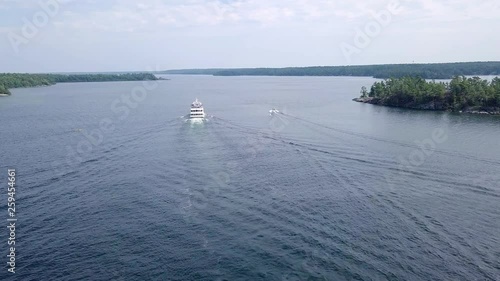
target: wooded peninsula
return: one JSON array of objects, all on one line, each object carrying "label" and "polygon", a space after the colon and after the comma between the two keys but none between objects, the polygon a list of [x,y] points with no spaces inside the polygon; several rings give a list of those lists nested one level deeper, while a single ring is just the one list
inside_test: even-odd
[{"label": "wooded peninsula", "polygon": [[361,90],[361,97],[354,99],[355,101],[379,105],[416,109],[435,110],[447,110],[455,112],[463,112],[500,115],[500,78],[496,77],[489,81],[478,77],[468,78],[462,76],[458,76],[446,83],[442,82],[428,81],[420,77],[407,77],[386,79],[382,81],[374,83],[369,91],[363,86]]},{"label": "wooded peninsula", "polygon": [[462,75],[469,76],[496,75],[500,75],[500,62],[460,62],[456,63],[404,64],[369,65],[349,66],[324,66],[302,67],[270,68],[247,68],[225,69],[190,69],[170,70],[158,72],[164,74],[179,74],[202,75],[227,76],[366,76],[384,79],[387,78],[397,78],[409,76],[418,76],[427,79],[450,79],[453,77]]},{"label": "wooded peninsula", "polygon": [[9,73],[0,74],[0,95],[11,95],[9,89],[14,88],[29,87],[46,86],[53,85],[57,83],[80,82],[100,82],[123,81],[134,81],[155,80],[159,80],[156,76],[150,73],[135,73],[113,74],[29,74]]}]

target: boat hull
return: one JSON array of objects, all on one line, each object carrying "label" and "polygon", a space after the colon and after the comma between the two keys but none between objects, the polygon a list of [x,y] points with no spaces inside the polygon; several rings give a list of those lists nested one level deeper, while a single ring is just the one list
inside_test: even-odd
[{"label": "boat hull", "polygon": [[193,117],[195,118],[189,118],[188,120],[192,123],[200,123],[205,121],[205,120],[204,116],[203,118],[197,117]]}]

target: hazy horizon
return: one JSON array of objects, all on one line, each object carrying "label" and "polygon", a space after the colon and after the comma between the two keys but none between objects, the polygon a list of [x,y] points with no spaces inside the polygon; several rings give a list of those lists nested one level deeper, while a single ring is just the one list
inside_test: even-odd
[{"label": "hazy horizon", "polygon": [[307,1],[301,0],[268,2],[263,0],[159,1],[122,1],[28,0],[0,2],[0,10],[6,15],[0,19],[0,51],[3,55],[0,72],[112,72],[220,68],[292,67],[455,62],[500,61],[500,53],[497,49],[500,39],[492,33],[492,28],[499,25],[500,3],[489,0],[472,3],[464,0],[436,2],[428,0],[409,1],[405,0],[396,1],[372,0],[361,3],[348,3],[337,1]]},{"label": "hazy horizon", "polygon": [[[328,67],[351,66],[363,66],[386,65],[392,65],[415,64],[436,64],[459,63],[464,63],[487,62],[498,62],[496,61],[472,61],[462,62],[455,61],[451,62],[443,62],[437,63],[433,62],[413,63],[397,63],[387,64],[383,63],[377,64],[368,64],[334,65],[317,65],[295,66],[271,67],[267,66],[249,67],[229,67],[225,68],[221,67],[216,67],[200,68],[194,67],[184,68],[162,69],[157,70],[155,69],[140,69],[120,70],[90,71],[61,71],[39,72],[9,72],[12,73],[29,73],[34,74],[41,73],[64,74],[70,74],[105,73],[126,73],[149,72],[156,72],[175,71],[198,70],[214,70],[219,69],[223,70],[242,69],[265,69],[270,68],[274,69],[285,68],[297,68],[320,67]],[[0,72],[1,73],[9,73],[8,71]]]}]

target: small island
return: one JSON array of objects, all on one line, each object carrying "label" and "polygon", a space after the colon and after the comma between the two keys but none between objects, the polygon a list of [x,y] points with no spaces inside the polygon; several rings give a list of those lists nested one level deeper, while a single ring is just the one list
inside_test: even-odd
[{"label": "small island", "polygon": [[31,74],[9,73],[0,74],[0,96],[7,96],[11,95],[9,89],[16,88],[36,87],[53,85],[57,83],[78,82],[100,82],[123,81],[134,81],[157,80],[163,80],[150,73],[134,73],[112,74]]},{"label": "small island", "polygon": [[378,105],[425,110],[433,110],[459,112],[482,114],[500,115],[500,78],[496,77],[489,81],[478,77],[468,78],[461,76],[457,76],[447,83],[442,82],[428,81],[420,77],[407,77],[386,79],[382,81],[373,83],[369,92],[364,86],[361,90],[361,97],[353,99],[354,101]]}]

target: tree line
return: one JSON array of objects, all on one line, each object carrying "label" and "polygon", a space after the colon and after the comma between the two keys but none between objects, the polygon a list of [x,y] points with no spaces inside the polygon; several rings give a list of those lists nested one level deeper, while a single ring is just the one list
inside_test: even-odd
[{"label": "tree line", "polygon": [[197,74],[221,76],[367,76],[384,79],[392,77],[396,78],[410,76],[418,76],[427,79],[450,79],[455,76],[464,75],[468,76],[487,75],[500,75],[500,62],[462,62],[460,63],[445,63],[423,64],[396,64],[374,65],[348,66],[324,66],[302,67],[272,68],[248,68],[226,69],[200,69],[170,70],[162,72],[168,74]]},{"label": "tree line", "polygon": [[412,77],[392,78],[377,82],[372,85],[369,91],[363,86],[361,93],[362,98],[371,98],[373,103],[391,106],[429,109],[458,111],[465,110],[469,108],[500,108],[500,78],[496,77],[489,81],[478,77],[468,78],[462,76],[458,76],[453,78],[450,82],[443,82],[427,81],[420,77]]},{"label": "tree line", "polygon": [[119,81],[132,81],[155,80],[159,80],[156,76],[150,73],[136,73],[114,74],[39,74],[31,74],[9,73],[0,74],[0,94],[10,94],[8,89],[15,88],[44,86],[53,85],[57,83],[74,82],[96,82]]}]

